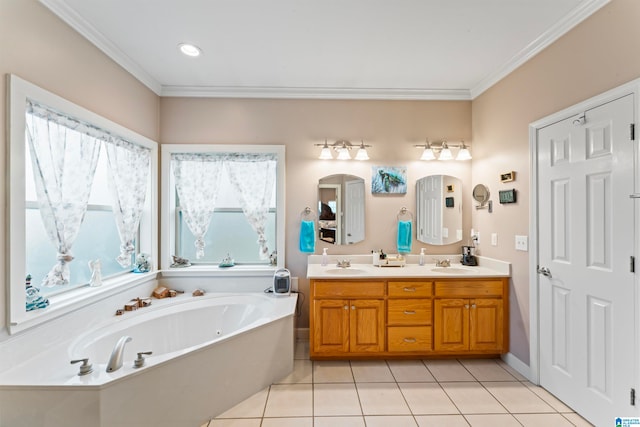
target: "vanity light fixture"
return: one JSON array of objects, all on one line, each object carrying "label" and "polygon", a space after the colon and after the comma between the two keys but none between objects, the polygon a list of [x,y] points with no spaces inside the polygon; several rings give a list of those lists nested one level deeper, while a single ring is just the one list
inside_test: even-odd
[{"label": "vanity light fixture", "polygon": [[372,146],[363,143],[362,140],[360,145],[355,145],[346,140],[339,140],[329,145],[326,140],[323,144],[313,144],[317,146],[323,147],[322,148],[319,158],[324,160],[333,159],[332,150],[337,152],[338,154],[336,158],[339,160],[347,160],[351,159],[350,151],[355,148],[359,148],[354,159],[359,160],[368,160],[369,158],[366,148]]},{"label": "vanity light fixture", "polygon": [[426,144],[424,146],[424,150],[420,159],[423,160],[427,161],[428,160],[432,160],[436,159],[436,157],[434,151],[429,142],[427,138]]},{"label": "vanity light fixture", "polygon": [[426,161],[438,159],[439,160],[452,160],[454,157],[451,148],[455,148],[459,149],[455,158],[455,160],[468,160],[472,158],[468,147],[462,140],[460,143],[450,143],[445,140],[438,142],[431,142],[427,139],[425,144],[418,144],[413,146],[424,149],[420,159]]},{"label": "vanity light fixture", "polygon": [[325,142],[322,146],[323,147],[320,154],[319,159],[328,160],[333,159],[333,156],[330,148],[328,145],[326,139]]},{"label": "vanity light fixture", "polygon": [[361,144],[355,157],[356,160],[369,160],[369,157],[364,144],[362,140],[361,143]]},{"label": "vanity light fixture", "polygon": [[196,57],[200,56],[202,52],[200,48],[192,44],[186,43],[180,43],[178,46],[179,50],[185,55],[191,57]]},{"label": "vanity light fixture", "polygon": [[438,160],[442,160],[444,161],[453,159],[452,153],[446,141],[443,141],[442,146],[442,147]]},{"label": "vanity light fixture", "polygon": [[460,149],[457,154],[456,159],[457,160],[463,161],[472,159],[472,157],[468,148],[462,140]]}]

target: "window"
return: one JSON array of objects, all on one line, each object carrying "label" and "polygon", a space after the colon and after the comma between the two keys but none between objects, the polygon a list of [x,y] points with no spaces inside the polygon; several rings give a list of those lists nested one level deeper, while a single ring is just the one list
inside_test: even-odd
[{"label": "window", "polygon": [[162,145],[162,174],[165,197],[163,213],[163,230],[169,231],[163,236],[162,255],[163,270],[170,266],[174,255],[189,259],[190,264],[216,266],[227,256],[231,257],[237,265],[270,266],[270,255],[277,251],[278,266],[284,266],[284,210],[284,147],[268,145]]},{"label": "window", "polygon": [[[125,286],[140,282],[144,277],[133,273],[135,253],[144,252],[155,262],[156,220],[157,143],[14,76],[10,76],[9,145],[9,260],[9,329],[11,333],[25,329],[114,293]],[[51,303],[47,308],[27,312],[25,304],[25,276],[32,275],[32,282]],[[103,287],[88,288],[91,272],[89,262],[98,259],[101,263]]]}]

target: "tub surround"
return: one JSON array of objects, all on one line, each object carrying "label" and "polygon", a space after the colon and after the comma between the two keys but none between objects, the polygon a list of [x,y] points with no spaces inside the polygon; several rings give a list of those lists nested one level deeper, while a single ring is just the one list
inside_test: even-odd
[{"label": "tub surround", "polygon": [[[43,425],[72,427],[79,426],[154,426],[199,425],[288,374],[293,370],[293,351],[296,296],[279,296],[265,295],[263,290],[271,285],[272,272],[257,276],[251,272],[232,280],[203,272],[178,275],[172,272],[165,278],[160,271],[158,277],[37,327],[9,337],[0,343],[0,419],[1,425],[22,426]],[[193,305],[206,305],[209,301],[234,298],[234,295],[255,300],[266,300],[273,310],[266,314],[253,313],[253,323],[213,343],[162,349],[158,346],[150,346],[139,338],[126,344],[124,366],[114,373],[106,373],[106,363],[111,349],[92,347],[91,331],[99,335],[110,331],[113,336],[127,335],[127,327],[138,319],[148,319],[171,312],[180,316],[181,312]],[[185,295],[159,300],[154,298],[150,307],[115,316],[115,309],[131,299],[150,295],[156,286],[170,284],[171,288],[185,290]],[[71,360],[90,356],[94,371],[88,375],[78,376],[79,366],[70,364]],[[133,368],[134,353],[155,350],[155,354],[146,357],[145,367]],[[207,293],[202,297],[191,297],[191,290],[202,287]],[[121,325],[125,328],[121,331],[115,331]],[[181,330],[177,334],[189,333]]]},{"label": "tub surround", "polygon": [[[414,262],[419,257],[409,255],[405,267],[378,267],[371,264],[372,256],[336,256],[324,266],[318,263],[318,256],[310,256],[307,273],[310,283],[310,355],[312,359],[372,359],[479,356],[496,357],[509,351],[509,280],[510,264],[503,262],[479,257],[479,266],[469,267],[452,262],[450,267],[436,266],[435,261],[421,266]],[[350,259],[350,267],[341,268],[336,265],[346,258]],[[460,257],[438,255],[437,259],[449,259],[454,261]]]}]

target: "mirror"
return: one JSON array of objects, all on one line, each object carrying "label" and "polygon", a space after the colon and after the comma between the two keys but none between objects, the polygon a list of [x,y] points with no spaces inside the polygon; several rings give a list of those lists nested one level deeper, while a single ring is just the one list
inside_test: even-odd
[{"label": "mirror", "polygon": [[363,178],[351,175],[338,174],[320,178],[318,186],[318,236],[319,240],[338,245],[347,245],[362,241],[365,237],[365,184]]},{"label": "mirror", "polygon": [[489,199],[490,193],[488,188],[483,184],[479,184],[474,187],[472,195],[473,195],[473,198],[483,206]]},{"label": "mirror", "polygon": [[416,228],[417,240],[424,243],[435,245],[446,245],[462,241],[463,237],[462,224],[462,183],[460,179],[446,175],[434,175],[421,178],[416,183],[417,206],[416,219],[417,224]]}]

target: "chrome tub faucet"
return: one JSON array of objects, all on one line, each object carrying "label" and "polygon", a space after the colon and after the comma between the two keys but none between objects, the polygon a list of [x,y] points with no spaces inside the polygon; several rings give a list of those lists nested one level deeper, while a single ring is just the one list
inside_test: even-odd
[{"label": "chrome tub faucet", "polygon": [[108,362],[106,372],[114,372],[121,368],[123,364],[123,358],[124,348],[126,343],[131,341],[133,339],[129,336],[122,336],[118,341],[115,346],[112,352]]}]

